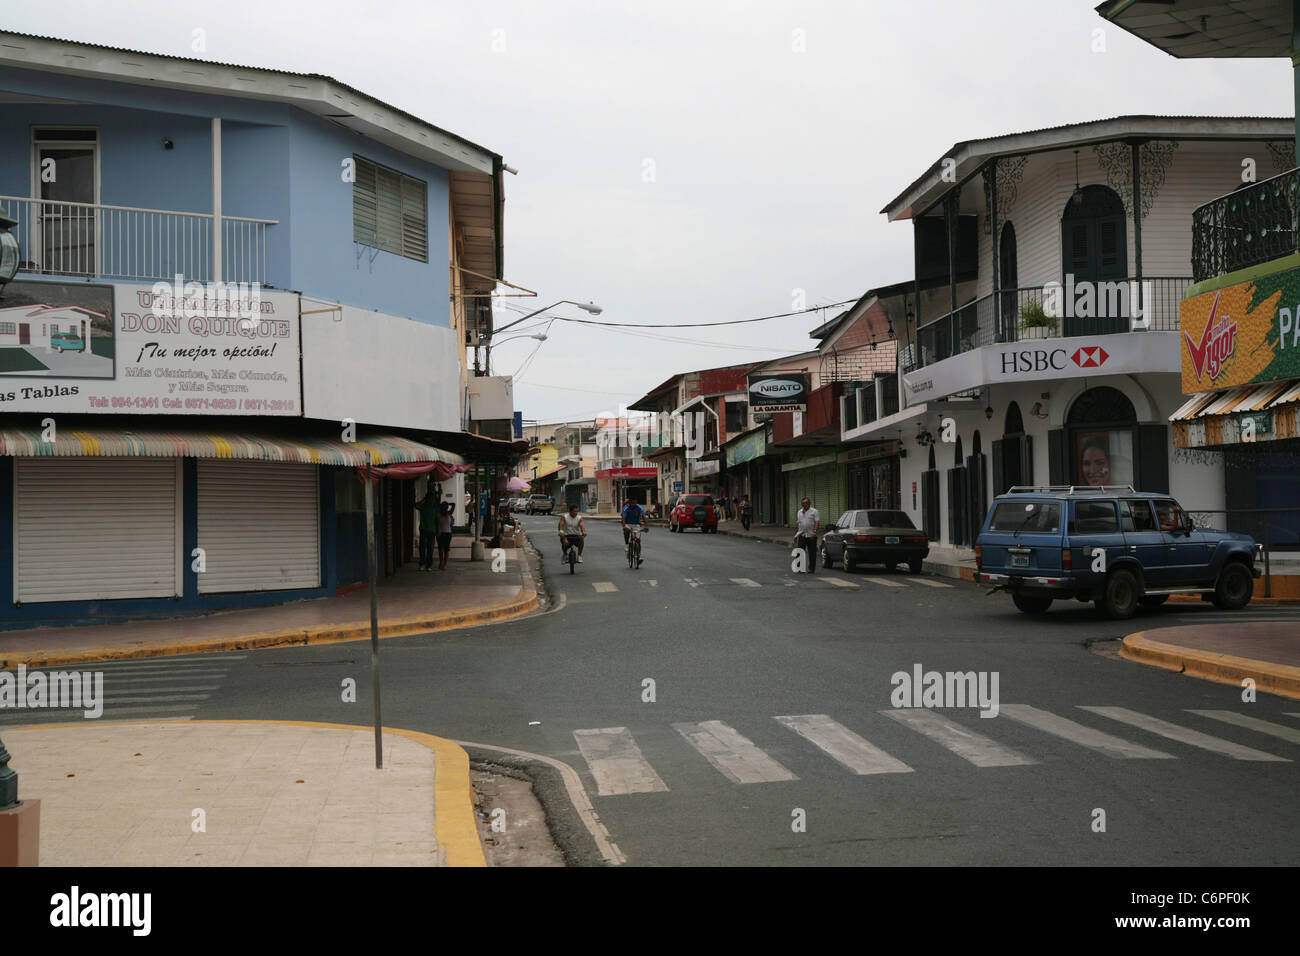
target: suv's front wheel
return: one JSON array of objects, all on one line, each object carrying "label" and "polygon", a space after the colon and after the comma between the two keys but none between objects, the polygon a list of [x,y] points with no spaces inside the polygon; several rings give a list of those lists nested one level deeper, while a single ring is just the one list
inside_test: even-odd
[{"label": "suv's front wheel", "polygon": [[1212,600],[1218,608],[1226,610],[1240,610],[1248,604],[1253,594],[1253,578],[1246,566],[1240,563],[1234,562],[1228,564],[1220,574]]},{"label": "suv's front wheel", "polygon": [[1120,620],[1132,617],[1136,611],[1141,597],[1141,590],[1137,578],[1133,572],[1121,568],[1112,572],[1106,581],[1102,597],[1095,602],[1097,608],[1112,619]]}]

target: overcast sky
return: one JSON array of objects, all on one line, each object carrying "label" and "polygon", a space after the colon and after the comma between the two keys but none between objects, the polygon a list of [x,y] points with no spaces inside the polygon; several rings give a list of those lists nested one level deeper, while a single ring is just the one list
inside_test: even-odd
[{"label": "overcast sky", "polygon": [[[879,210],[957,141],[1126,114],[1291,116],[1294,108],[1289,64],[1282,60],[1176,60],[1102,22],[1089,0],[912,0],[908,2],[745,2],[657,0],[390,2],[382,0],[185,0],[61,0],[53,4],[10,4],[0,17],[5,29],[189,57],[194,29],[205,30],[208,59],[333,77],[490,149],[520,172],[505,178],[505,276],[540,297],[505,300],[530,310],[562,298],[597,302],[613,322],[710,322],[789,312],[800,289],[809,306],[855,298],[867,289],[911,278],[910,225],[887,222]],[[826,312],[746,326],[657,332],[695,341],[687,344],[556,321],[546,342],[516,339],[494,350],[493,371],[512,375],[538,346],[516,388],[516,406],[528,420],[554,421],[614,412],[675,372],[750,361],[810,348],[808,336]],[[1105,52],[1093,52],[1095,29],[1104,29]],[[588,317],[570,306],[555,314]]]}]

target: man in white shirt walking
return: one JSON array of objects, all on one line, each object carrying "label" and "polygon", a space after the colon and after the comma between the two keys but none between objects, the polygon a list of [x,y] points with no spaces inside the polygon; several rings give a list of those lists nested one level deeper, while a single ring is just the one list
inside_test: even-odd
[{"label": "man in white shirt walking", "polygon": [[811,499],[804,497],[801,502],[802,508],[796,515],[797,530],[795,538],[795,546],[804,548],[807,556],[807,568],[806,573],[815,573],[816,563],[816,544],[820,521],[819,511],[811,507]]}]

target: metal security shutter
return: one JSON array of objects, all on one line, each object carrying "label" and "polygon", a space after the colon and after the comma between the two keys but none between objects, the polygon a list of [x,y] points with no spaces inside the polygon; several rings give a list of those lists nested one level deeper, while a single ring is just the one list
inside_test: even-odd
[{"label": "metal security shutter", "polygon": [[69,458],[49,459],[15,458],[15,596],[19,603],[159,597],[170,598],[179,594],[180,562],[180,460],[172,458]]},{"label": "metal security shutter", "polygon": [[276,590],[319,587],[320,583],[319,482],[317,466],[287,463],[199,459],[198,464],[198,545],[205,550],[206,571],[197,575],[199,593]]},{"label": "metal security shutter", "polygon": [[836,523],[843,512],[847,510],[845,488],[845,468],[838,464],[824,466],[818,469],[822,474],[822,478],[818,483],[820,493],[823,497],[817,506],[821,514],[823,528]]}]

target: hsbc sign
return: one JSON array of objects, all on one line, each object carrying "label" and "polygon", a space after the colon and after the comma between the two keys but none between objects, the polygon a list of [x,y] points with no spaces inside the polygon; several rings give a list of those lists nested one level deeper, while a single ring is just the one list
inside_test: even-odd
[{"label": "hsbc sign", "polygon": [[1088,345],[1070,350],[1066,348],[1046,348],[1003,350],[1000,354],[1001,373],[1013,377],[1019,373],[1043,372],[1049,370],[1068,372],[1071,364],[1080,369],[1103,369],[1111,355],[1102,345]]},{"label": "hsbc sign", "polygon": [[1120,374],[1176,372],[1180,370],[1179,343],[1176,334],[1156,332],[1134,332],[992,345],[970,351],[903,375],[905,401],[911,405],[990,384]]}]

